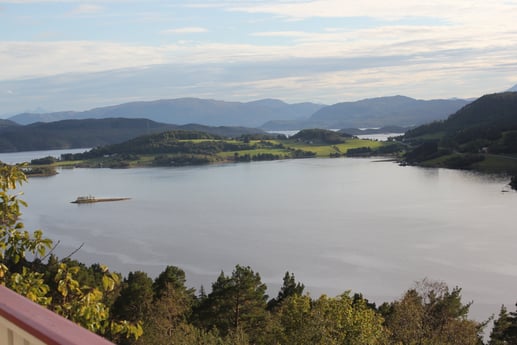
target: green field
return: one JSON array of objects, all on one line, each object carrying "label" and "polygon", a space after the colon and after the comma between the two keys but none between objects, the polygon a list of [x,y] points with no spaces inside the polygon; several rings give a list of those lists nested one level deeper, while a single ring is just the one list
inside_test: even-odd
[{"label": "green field", "polygon": [[363,147],[368,147],[374,149],[381,147],[384,143],[379,141],[360,139],[347,139],[345,143],[333,145],[314,145],[292,141],[288,141],[288,144],[284,143],[284,145],[292,148],[306,151],[310,151],[315,152],[317,157],[328,157],[332,154],[336,153],[345,154],[349,149],[353,149]]},{"label": "green field", "polygon": [[[283,159],[310,157],[316,157],[327,158],[331,156],[345,156],[348,150],[367,147],[374,150],[386,144],[382,142],[352,138],[337,144],[310,143],[291,139],[281,140],[277,139],[241,141],[233,139],[183,139],[176,142],[191,143],[190,152],[185,152],[172,148],[167,151],[162,150],[158,152],[113,154],[98,156],[94,158],[56,162],[54,166],[69,167],[97,167],[126,168],[162,165],[167,163],[180,165],[199,164],[210,162],[226,162]],[[242,146],[243,149],[234,149],[218,150],[213,152],[203,151],[211,143],[218,144],[229,144]]]}]

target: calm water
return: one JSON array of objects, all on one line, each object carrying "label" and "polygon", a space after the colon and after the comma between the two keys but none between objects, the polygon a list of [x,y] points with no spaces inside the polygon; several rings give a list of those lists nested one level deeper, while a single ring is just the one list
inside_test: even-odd
[{"label": "calm water", "polygon": [[68,153],[81,153],[89,150],[89,148],[78,148],[80,149],[57,150],[35,151],[14,152],[10,153],[0,153],[0,161],[5,163],[12,164],[27,162],[29,162],[33,159],[46,157],[49,156],[57,158],[60,158],[61,154]]},{"label": "calm water", "polygon": [[[184,168],[145,168],[125,170],[93,169],[62,170],[58,176],[31,179],[23,188],[28,205],[23,218],[28,229],[42,228],[47,236],[62,241],[57,253],[62,256],[81,244],[86,244],[74,257],[87,263],[102,262],[121,273],[142,269],[155,277],[168,264],[177,265],[186,271],[189,285],[198,288],[202,283],[208,289],[222,269],[229,274],[236,264],[249,265],[261,274],[274,296],[286,270],[294,272],[297,279],[304,283],[314,297],[322,293],[334,295],[351,288],[376,301],[389,301],[397,298],[416,281],[426,277],[462,287],[465,300],[474,300],[473,315],[480,319],[497,312],[502,302],[512,310],[517,296],[517,233],[516,228],[517,192],[501,192],[508,180],[457,171],[400,167],[393,163],[361,159],[308,159]],[[127,201],[82,205],[70,204],[77,196],[90,194],[99,197],[132,197]]]}]

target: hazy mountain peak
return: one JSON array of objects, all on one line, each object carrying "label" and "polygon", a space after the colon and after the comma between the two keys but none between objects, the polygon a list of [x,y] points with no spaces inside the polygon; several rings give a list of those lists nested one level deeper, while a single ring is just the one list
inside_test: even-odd
[{"label": "hazy mountain peak", "polygon": [[275,120],[291,120],[303,118],[307,118],[323,106],[311,103],[295,104],[291,105],[279,100],[267,99],[247,103],[237,102],[230,102],[217,100],[187,97],[172,99],[163,99],[151,101],[137,101],[104,107],[100,107],[85,111],[38,114],[20,114],[9,118],[20,124],[28,124],[36,122],[49,122],[67,119],[96,119],[112,117],[135,118],[147,118],[159,122],[178,125],[196,123],[212,126],[235,126],[258,127],[268,121]]},{"label": "hazy mountain peak", "polygon": [[468,101],[462,100],[417,100],[406,96],[396,95],[395,96],[381,97],[359,100],[360,101],[338,103],[321,109],[312,115],[310,119],[313,123],[324,123],[327,128],[340,128],[353,127],[357,128],[368,127],[372,128],[393,125],[408,127],[414,125],[444,119],[468,103]]}]

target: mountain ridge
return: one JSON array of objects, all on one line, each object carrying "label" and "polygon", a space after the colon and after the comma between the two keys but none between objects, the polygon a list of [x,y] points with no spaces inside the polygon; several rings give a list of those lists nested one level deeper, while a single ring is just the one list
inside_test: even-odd
[{"label": "mountain ridge", "polygon": [[393,125],[407,127],[443,119],[469,102],[461,99],[431,100],[419,100],[401,95],[369,98],[356,101],[342,102],[327,106],[308,102],[289,104],[277,99],[264,99],[248,102],[231,102],[190,97],[131,102],[96,108],[84,111],[66,111],[40,114],[24,113],[8,118],[20,124],[28,124],[36,122],[49,122],[67,119],[105,118],[112,117],[137,118],[146,118],[160,123],[179,124],[197,123],[210,126],[230,126],[259,127],[265,130],[286,130],[310,128],[325,128],[329,129],[348,128],[373,128]]},{"label": "mountain ridge", "polygon": [[268,120],[277,119],[284,119],[288,120],[308,117],[323,106],[315,103],[302,103],[288,104],[282,101],[269,99],[247,102],[231,102],[189,97],[170,99],[162,99],[151,101],[137,101],[102,107],[99,107],[84,111],[66,111],[40,114],[24,113],[13,116],[8,119],[21,124],[28,124],[36,122],[50,122],[59,120],[115,117],[136,118],[146,118],[159,122],[179,125],[193,123],[197,123],[210,126],[235,126],[258,127]]},{"label": "mountain ridge", "polygon": [[128,140],[141,135],[157,133],[169,130],[176,130],[180,129],[204,132],[225,137],[236,137],[246,134],[265,133],[259,129],[239,127],[212,127],[194,124],[180,125],[165,124],[146,119],[107,118],[104,119],[64,120],[46,123],[41,122],[25,125],[0,126],[0,152],[34,151],[39,150],[80,148],[114,144]]},{"label": "mountain ridge", "polygon": [[425,123],[445,118],[470,102],[456,99],[442,100],[419,100],[404,96],[398,95],[394,96],[371,98],[353,102],[343,102],[327,107],[321,109],[312,115],[309,121],[330,123],[333,128],[356,127],[378,127],[394,125],[406,127]]},{"label": "mountain ridge", "polygon": [[403,142],[413,147],[404,157],[409,164],[418,164],[425,162],[426,166],[432,166],[462,169],[476,169],[491,172],[517,173],[517,165],[513,157],[517,152],[517,92],[504,92],[493,94],[484,95],[451,115],[445,120],[426,124],[410,130],[402,137]]}]

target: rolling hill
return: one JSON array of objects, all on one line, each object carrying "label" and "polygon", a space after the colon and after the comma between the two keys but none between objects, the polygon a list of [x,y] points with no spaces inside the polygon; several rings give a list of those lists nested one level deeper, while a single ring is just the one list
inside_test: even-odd
[{"label": "rolling hill", "polygon": [[[517,160],[517,92],[506,92],[486,95],[469,104],[458,111],[445,120],[424,125],[413,129],[405,133],[402,140],[415,148],[407,153],[406,159],[410,164],[428,161],[435,161],[430,165],[457,168],[469,168],[487,163],[479,163],[485,161],[498,159],[498,171],[510,172],[517,171],[514,165]],[[485,171],[493,168],[486,167]],[[493,167],[496,163],[491,163]]]},{"label": "rolling hill", "polygon": [[259,129],[236,127],[214,127],[192,124],[182,126],[166,124],[144,119],[106,118],[108,119],[65,120],[47,123],[40,122],[24,126],[14,124],[13,126],[0,127],[0,152],[10,152],[40,150],[57,149],[82,148],[113,144],[125,141],[141,135],[161,132],[174,129],[195,130],[226,137],[236,137],[243,134],[264,133]]}]

